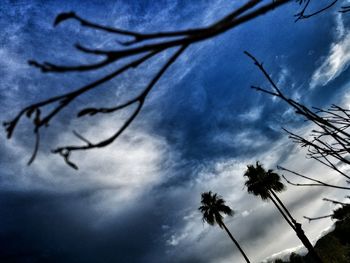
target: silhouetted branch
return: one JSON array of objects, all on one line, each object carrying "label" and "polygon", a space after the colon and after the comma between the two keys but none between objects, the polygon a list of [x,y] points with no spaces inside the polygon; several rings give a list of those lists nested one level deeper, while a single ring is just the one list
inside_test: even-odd
[{"label": "silhouetted branch", "polygon": [[[317,108],[311,109],[290,98],[285,95],[272,79],[261,63],[252,55],[246,51],[244,53],[250,58],[251,58],[270,84],[272,91],[258,87],[252,86],[255,90],[263,92],[281,99],[294,109],[296,114],[303,116],[307,120],[315,124],[318,129],[313,129],[311,138],[307,138],[284,129],[289,135],[293,142],[297,143],[302,147],[307,147],[308,150],[307,157],[316,160],[337,172],[345,178],[350,179],[349,175],[339,169],[339,162],[350,166],[350,136],[349,132],[350,122],[350,112],[348,110],[336,105],[332,105],[329,109],[325,110]],[[324,182],[319,185],[328,186]],[[302,184],[293,184],[296,185],[304,185]],[[320,182],[313,181],[319,184]],[[312,179],[306,178],[312,181]]]},{"label": "silhouetted branch", "polygon": [[331,3],[324,7],[316,11],[306,14],[306,12],[308,8],[311,1],[312,0],[300,0],[299,3],[300,4],[305,3],[301,11],[296,14],[295,15],[296,19],[295,22],[296,22],[302,19],[306,19],[314,16],[319,14],[319,13],[323,12],[328,9],[330,8],[337,3],[338,0],[333,0]]},{"label": "silhouetted branch", "polygon": [[283,175],[282,176],[287,183],[294,186],[324,186],[321,184],[314,184],[308,183],[310,184],[302,183],[294,183],[290,181]]},{"label": "silhouetted branch", "polygon": [[80,65],[59,65],[49,62],[39,62],[32,60],[28,63],[44,72],[60,73],[69,72],[84,72],[103,68],[116,62],[132,58],[131,63],[129,60],[113,72],[76,90],[29,105],[23,109],[10,121],[4,123],[8,138],[11,138],[20,119],[26,114],[29,119],[33,112],[40,112],[49,108],[47,112],[40,115],[33,120],[34,132],[37,138],[34,151],[29,163],[33,162],[37,153],[39,145],[39,132],[42,126],[48,126],[54,117],[78,97],[117,77],[132,68],[136,68],[157,55],[175,47],[176,52],[152,79],[144,90],[137,96],[112,108],[85,108],[79,111],[78,117],[95,115],[99,113],[110,113],[132,106],[136,107],[132,113],[117,131],[110,137],[99,142],[94,143],[77,133],[74,134],[85,144],[78,146],[72,145],[55,148],[52,152],[60,154],[68,165],[75,169],[79,168],[70,160],[71,153],[74,151],[105,147],[113,142],[130,125],[140,112],[147,96],[157,82],[169,67],[187,47],[195,43],[212,38],[260,16],[278,7],[292,1],[288,0],[279,0],[267,3],[261,0],[250,0],[221,19],[206,27],[185,30],[153,33],[143,33],[105,26],[87,20],[72,12],[58,14],[54,22],[54,27],[68,20],[74,20],[79,22],[81,26],[116,35],[122,37],[130,38],[130,41],[119,40],[122,49],[114,50],[109,50],[89,48],[79,43],[75,45],[76,49],[81,52],[94,55],[100,59],[96,62]]},{"label": "silhouetted branch", "polygon": [[350,11],[350,6],[342,6],[340,11],[338,12],[342,13],[346,13]]},{"label": "silhouetted branch", "polygon": [[142,41],[160,38],[176,37],[193,35],[201,33],[208,29],[204,28],[200,29],[191,29],[180,31],[166,32],[152,33],[146,34],[148,33],[143,33],[116,28],[111,27],[97,24],[87,20],[79,16],[73,12],[66,13],[62,13],[57,16],[53,26],[56,26],[64,21],[69,19],[74,20],[80,22],[81,26],[103,31],[110,33],[132,37],[133,39],[132,41],[124,42],[119,42],[123,45],[130,45],[142,42]]},{"label": "silhouetted branch", "polygon": [[75,131],[73,131],[73,134],[78,138],[84,142],[88,145],[92,145],[92,143],[87,139],[77,132]]},{"label": "silhouetted branch", "polygon": [[35,144],[32,155],[27,164],[30,165],[35,159],[39,148],[40,140],[40,134],[38,130],[34,132],[35,134]]},{"label": "silhouetted branch", "polygon": [[327,198],[324,198],[321,200],[325,201],[330,202],[337,205],[338,204],[343,206],[346,205],[350,205],[348,204],[343,202],[339,202],[339,201]]},{"label": "silhouetted branch", "polygon": [[290,181],[283,175],[282,176],[286,181],[288,183],[295,186],[322,186],[340,189],[346,190],[350,190],[350,187],[345,187],[334,185],[329,184],[313,178],[303,175],[294,171],[288,169],[281,166],[277,166],[277,169],[284,171],[286,171],[300,177],[311,181],[315,183],[309,184],[297,183],[293,183]]},{"label": "silhouetted branch", "polygon": [[[132,114],[124,123],[121,127],[115,134],[108,138],[97,143],[91,143],[87,140],[83,139],[87,144],[80,146],[70,146],[60,147],[52,151],[53,153],[57,153],[64,157],[66,156],[65,160],[68,165],[73,163],[68,159],[72,151],[88,150],[88,149],[104,147],[112,143],[115,139],[119,137],[122,132],[129,126],[134,119],[139,113],[141,109],[148,94],[156,83],[161,77],[167,69],[188,46],[183,46],[173,55],[155,76],[141,94],[134,99],[132,103],[128,103],[128,105],[137,102],[138,104],[136,108]],[[123,107],[126,105],[124,103]],[[117,109],[122,109],[120,107]],[[83,137],[79,138],[82,139]]]},{"label": "silhouetted branch", "polygon": [[[96,50],[92,51],[91,49],[83,48],[78,44],[78,50],[89,50],[90,53],[94,53],[98,55],[103,55],[107,57],[103,61],[93,64],[88,65],[66,66],[62,66],[46,62],[42,63],[39,63],[35,61],[30,61],[30,64],[40,68],[45,72],[59,72],[82,71],[92,70],[100,68],[124,58],[139,54],[146,52],[150,52],[161,49],[168,49],[173,47],[187,45],[208,39],[223,33],[239,25],[255,18],[272,10],[277,7],[290,1],[291,0],[279,0],[261,7],[244,15],[243,14],[251,9],[261,2],[261,0],[251,0],[221,20],[204,29],[200,30],[195,34],[191,34],[178,39],[173,40],[159,41],[154,43],[118,50]],[[59,23],[67,19],[72,18],[77,19],[78,16],[74,15],[66,15],[71,13],[62,13],[66,19],[59,19]],[[123,36],[128,32],[128,35],[138,35],[139,33],[128,31],[124,31]],[[166,32],[162,38],[169,34],[175,34],[175,32],[170,33]],[[152,37],[157,39],[160,33],[156,33],[157,37]],[[131,45],[138,43],[139,41],[128,44]],[[104,28],[100,25],[100,29]],[[122,34],[121,31],[117,34]],[[181,34],[184,31],[180,31]]]},{"label": "silhouetted branch", "polygon": [[322,219],[330,217],[333,219],[342,220],[342,216],[343,218],[347,213],[348,208],[349,210],[350,204],[341,202],[334,200],[326,198],[321,199],[324,201],[330,202],[336,205],[341,205],[341,207],[333,211],[333,213],[328,215],[316,217],[307,217],[305,216],[303,217],[309,220],[309,222],[316,220]]},{"label": "silhouetted branch", "polygon": [[321,219],[328,218],[333,216],[333,214],[328,214],[330,215],[326,215],[317,217],[311,217],[303,216],[304,218],[309,220],[309,223],[312,221]]},{"label": "silhouetted branch", "polygon": [[350,164],[349,160],[341,155],[348,154],[348,148],[342,143],[337,143],[342,147],[336,148],[337,144],[333,143],[332,145],[325,142],[321,140],[323,136],[324,137],[328,135],[328,132],[312,131],[320,135],[314,136],[314,140],[308,140],[303,137],[291,132],[286,129],[282,129],[289,134],[289,138],[293,141],[301,145],[301,147],[308,147],[307,157],[315,160],[332,169],[336,171],[348,179],[350,179],[350,177],[339,169],[329,158],[328,156],[332,157],[346,164]]}]

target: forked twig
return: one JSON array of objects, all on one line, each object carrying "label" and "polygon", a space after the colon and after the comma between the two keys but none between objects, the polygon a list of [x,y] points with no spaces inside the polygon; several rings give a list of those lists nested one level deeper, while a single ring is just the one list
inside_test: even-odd
[{"label": "forked twig", "polygon": [[306,12],[308,8],[311,1],[312,0],[302,0],[298,2],[301,4],[304,2],[305,2],[304,6],[301,11],[296,14],[295,15],[296,18],[295,21],[296,22],[303,19],[307,19],[317,15],[321,13],[330,8],[338,2],[338,0],[334,0],[324,7],[319,9],[319,10],[306,14]]}]

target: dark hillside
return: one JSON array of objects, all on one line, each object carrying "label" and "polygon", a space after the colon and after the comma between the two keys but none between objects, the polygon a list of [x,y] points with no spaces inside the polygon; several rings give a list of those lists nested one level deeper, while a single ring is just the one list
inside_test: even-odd
[{"label": "dark hillside", "polygon": [[[317,252],[325,263],[350,263],[350,205],[347,205],[334,211],[334,215],[333,218],[338,220],[335,224],[335,229],[331,232],[319,239],[316,244],[315,248]],[[292,253],[290,257],[290,261],[275,260],[274,263],[313,263],[313,262],[309,255],[301,256],[297,254]]]}]

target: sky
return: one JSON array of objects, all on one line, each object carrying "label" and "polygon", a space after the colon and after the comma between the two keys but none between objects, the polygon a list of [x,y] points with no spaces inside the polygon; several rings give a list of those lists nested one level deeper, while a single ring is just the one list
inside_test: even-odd
[{"label": "sky", "polygon": [[[76,113],[84,107],[112,106],[133,96],[144,87],[171,52],[162,54],[140,68],[129,71],[79,99],[59,114],[42,134],[42,142],[37,158],[31,166],[26,165],[33,149],[34,141],[31,124],[23,118],[11,140],[7,140],[5,132],[1,130],[0,189],[0,258],[6,262],[139,262],[220,263],[245,261],[223,230],[204,224],[198,210],[201,193],[210,190],[221,195],[235,212],[235,216],[224,218],[226,223],[253,263],[287,255],[293,251],[306,253],[300,242],[272,204],[248,194],[244,186],[243,174],[247,165],[260,161],[267,168],[275,169],[280,165],[334,184],[344,184],[344,180],[331,170],[305,157],[305,150],[292,143],[281,127],[286,127],[300,134],[308,134],[314,127],[299,117],[283,102],[251,89],[251,84],[268,88],[268,83],[243,51],[248,50],[259,59],[285,94],[307,105],[326,108],[333,103],[349,108],[350,15],[337,12],[346,1],[341,1],[331,9],[317,16],[295,23],[294,14],[301,8],[293,2],[212,39],[191,45],[168,70],[150,93],[140,114],[127,130],[110,146],[100,149],[73,153],[71,158],[79,167],[78,171],[72,169],[58,156],[50,153],[55,147],[78,142],[72,131],[76,130],[94,142],[105,138],[117,130],[131,110],[103,116],[76,118]],[[78,42],[94,48],[119,49],[118,36],[81,27],[77,22],[68,21],[55,28],[51,25],[59,12],[74,11],[81,16],[97,23],[143,32],[154,32],[207,26],[225,15],[245,1],[214,0],[176,1],[172,0],[152,1],[93,0],[47,1],[1,0],[0,5],[0,104],[1,122],[12,118],[26,105],[80,87],[115,69],[119,63],[94,72],[56,74],[44,74],[27,64],[29,59],[71,64],[94,62],[96,57],[78,52],[73,46]],[[322,200],[323,196],[342,200],[347,192],[315,187],[304,188],[288,185],[280,197],[304,228],[306,235],[314,242],[333,227],[330,218],[309,223],[303,216],[318,216],[330,213],[334,207]],[[293,181],[301,180],[286,173]]]}]

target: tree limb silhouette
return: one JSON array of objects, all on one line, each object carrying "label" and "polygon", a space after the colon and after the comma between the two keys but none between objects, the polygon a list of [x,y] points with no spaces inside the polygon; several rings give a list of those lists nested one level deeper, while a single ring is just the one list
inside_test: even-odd
[{"label": "tree limb silhouette", "polygon": [[324,201],[330,202],[336,205],[340,205],[341,207],[335,210],[334,210],[332,214],[316,217],[311,217],[303,216],[304,218],[309,220],[309,224],[312,221],[331,217],[331,219],[341,220],[345,217],[343,216],[347,217],[348,211],[349,207],[350,209],[350,204],[348,203],[341,202],[334,200],[326,198],[321,199]]},{"label": "tree limb silhouette", "polygon": [[[113,136],[96,143],[87,140],[80,134],[74,133],[79,140],[85,143],[81,146],[63,146],[51,151],[63,157],[67,164],[76,169],[79,168],[69,160],[72,151],[85,150],[104,147],[112,143],[130,125],[140,112],[146,98],[157,82],[168,68],[181,54],[188,46],[215,37],[271,11],[276,8],[292,1],[288,0],[277,0],[266,3],[261,0],[249,0],[227,15],[206,27],[192,28],[186,30],[145,33],[106,26],[95,23],[78,15],[74,12],[66,12],[58,14],[53,24],[55,27],[69,20],[75,20],[83,27],[116,35],[120,39],[116,40],[122,48],[113,50],[98,49],[87,47],[80,43],[75,43],[75,48],[80,52],[96,56],[98,60],[92,63],[73,65],[61,65],[50,62],[39,62],[35,60],[28,60],[29,65],[38,68],[44,73],[87,72],[103,68],[116,62],[121,61],[126,63],[114,71],[82,87],[67,93],[49,98],[45,100],[30,105],[24,108],[11,120],[3,123],[7,133],[7,138],[11,138],[18,123],[23,116],[30,118],[34,114],[33,122],[35,138],[35,143],[32,155],[28,163],[29,165],[35,160],[40,144],[40,131],[42,127],[48,127],[53,118],[80,96],[89,92],[129,70],[138,67],[161,53],[171,49],[177,49],[180,53],[173,58],[169,59],[170,63],[166,63],[149,83],[141,94],[112,108],[84,108],[79,111],[78,117],[89,116],[104,113],[110,113],[136,105],[134,111]],[[305,14],[311,0],[296,0],[296,2],[303,6],[301,12],[295,15],[300,19],[308,18],[324,11],[334,5],[336,1],[316,12],[309,14]],[[255,88],[275,96],[279,95],[257,87]],[[346,12],[348,7],[344,6],[340,12]],[[345,143],[340,140],[339,144]],[[126,60],[131,58],[131,62]]]},{"label": "tree limb silhouette", "polygon": [[313,178],[306,176],[281,166],[277,166],[277,169],[284,171],[286,171],[300,177],[311,181],[315,183],[307,183],[309,184],[303,183],[294,183],[289,180],[283,175],[282,176],[285,180],[288,183],[295,186],[322,186],[340,189],[346,190],[350,190],[350,187],[346,187],[329,184]]},{"label": "tree limb silhouette", "polygon": [[23,116],[30,118],[35,113],[33,124],[36,141],[33,153],[28,163],[29,165],[34,161],[39,148],[41,128],[48,126],[55,116],[80,96],[89,92],[129,70],[137,67],[159,54],[171,49],[177,49],[176,53],[171,56],[168,60],[154,76],[142,92],[137,96],[112,108],[84,108],[79,111],[77,117],[111,113],[131,106],[136,107],[132,113],[116,132],[110,137],[94,143],[75,131],[74,135],[85,144],[78,146],[72,145],[59,147],[51,151],[62,156],[66,163],[74,169],[78,169],[77,165],[72,162],[70,158],[72,152],[104,147],[110,144],[121,135],[139,114],[149,93],[165,72],[190,45],[215,37],[264,14],[291,1],[292,0],[278,0],[267,3],[261,0],[250,0],[221,19],[206,27],[185,30],[153,33],[143,33],[100,25],[83,18],[72,12],[61,13],[55,18],[54,27],[70,20],[77,20],[81,26],[117,35],[122,38],[130,38],[126,41],[118,39],[121,49],[113,50],[96,49],[87,47],[79,43],[75,44],[75,48],[80,52],[96,56],[99,60],[90,64],[70,65],[60,65],[49,62],[40,62],[33,60],[28,61],[30,65],[40,69],[44,73],[86,72],[101,69],[118,61],[126,62],[112,72],[78,89],[30,105],[24,108],[11,120],[3,123],[9,140],[11,138],[18,123]]},{"label": "tree limb silhouette", "polygon": [[[349,180],[350,176],[344,172],[339,167],[340,164],[346,165],[350,164],[350,111],[334,104],[329,109],[325,110],[317,108],[310,108],[286,96],[276,84],[260,62],[252,55],[248,51],[243,52],[250,58],[263,74],[271,86],[272,90],[254,86],[250,86],[256,90],[278,98],[284,101],[295,110],[296,114],[300,115],[315,125],[317,129],[312,130],[312,134],[308,137],[296,134],[288,130],[283,128],[289,135],[291,139],[302,147],[306,147],[308,151],[307,153],[307,157],[316,160],[339,173],[339,174]],[[350,184],[350,180],[346,181]]]},{"label": "tree limb silhouette", "polygon": [[296,14],[295,15],[296,18],[295,21],[296,22],[303,19],[307,19],[317,15],[321,13],[335,5],[338,1],[339,0],[334,0],[327,5],[320,9],[309,13],[307,13],[307,11],[311,2],[311,0],[297,0],[297,2],[301,5],[305,4],[304,5],[301,10],[301,11]]}]

